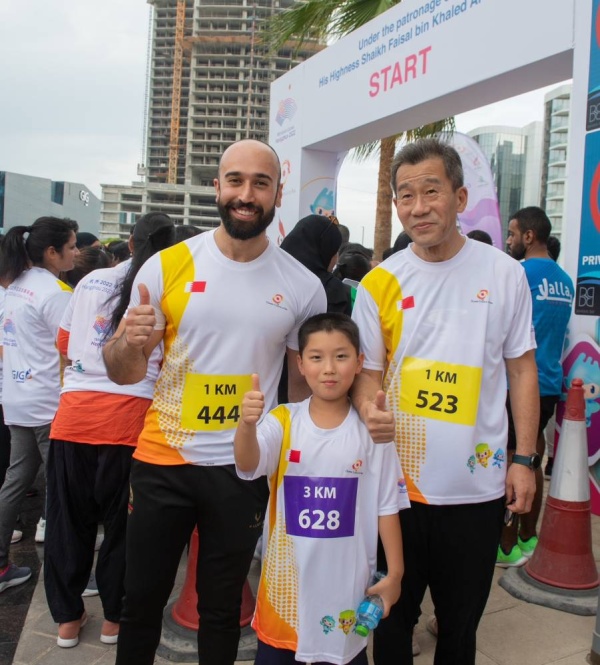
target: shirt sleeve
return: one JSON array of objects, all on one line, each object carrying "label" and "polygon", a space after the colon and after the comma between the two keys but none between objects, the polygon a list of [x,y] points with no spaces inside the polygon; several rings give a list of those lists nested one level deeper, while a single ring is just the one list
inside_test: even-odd
[{"label": "shirt sleeve", "polygon": [[516,266],[518,271],[516,281],[512,322],[509,328],[508,333],[503,346],[503,354],[504,358],[518,358],[528,351],[536,348],[536,344],[532,318],[532,300],[531,293],[525,272],[521,265]]},{"label": "shirt sleeve", "polygon": [[386,350],[381,328],[378,306],[369,292],[361,282],[357,290],[357,295],[352,315],[352,319],[356,322],[360,333],[361,350],[365,357],[363,367],[370,370],[383,371],[385,367]]},{"label": "shirt sleeve", "polygon": [[78,285],[72,295],[64,311],[59,325],[61,329],[70,333],[75,304],[77,300],[79,291],[79,285]]},{"label": "shirt sleeve", "polygon": [[62,318],[72,296],[72,292],[61,290],[45,299],[40,308],[42,317],[51,333],[53,339],[56,339]]},{"label": "shirt sleeve", "polygon": [[299,347],[298,342],[298,332],[303,322],[312,316],[318,314],[323,313],[327,311],[327,299],[323,284],[319,281],[315,284],[315,288],[311,296],[305,301],[304,306],[298,316],[294,328],[288,334],[286,340],[286,347],[297,351]]},{"label": "shirt sleeve", "polygon": [[243,472],[236,468],[237,473],[240,478],[247,480],[253,480],[265,475],[269,478],[277,471],[283,438],[283,428],[279,420],[269,413],[258,425],[257,430],[257,435],[259,447],[259,462],[257,468],[252,472]]},{"label": "shirt sleeve", "polygon": [[156,319],[155,330],[164,330],[166,323],[166,318],[161,307],[161,303],[164,289],[162,269],[162,265],[159,252],[148,259],[142,266],[135,277],[131,292],[130,301],[128,308],[139,305],[139,293],[138,288],[139,284],[144,284],[148,288],[150,295],[150,303],[154,307]]},{"label": "shirt sleeve", "polygon": [[373,444],[380,458],[380,477],[378,501],[378,515],[383,516],[397,513],[400,510],[410,507],[402,472],[395,445],[393,442],[386,444]]}]

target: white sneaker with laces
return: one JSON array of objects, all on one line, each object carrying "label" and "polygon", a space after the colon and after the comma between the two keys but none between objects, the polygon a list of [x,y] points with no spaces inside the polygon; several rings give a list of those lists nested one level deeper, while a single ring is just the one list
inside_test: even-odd
[{"label": "white sneaker with laces", "polygon": [[45,537],[46,519],[40,518],[37,524],[35,536],[35,543],[44,543]]}]

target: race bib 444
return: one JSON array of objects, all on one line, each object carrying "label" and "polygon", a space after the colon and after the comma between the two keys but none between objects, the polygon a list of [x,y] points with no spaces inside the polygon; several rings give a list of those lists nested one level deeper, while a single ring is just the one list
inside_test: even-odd
[{"label": "race bib 444", "polygon": [[440,362],[422,358],[406,357],[401,367],[400,409],[406,413],[452,423],[473,426],[476,421],[481,384],[482,370],[478,367]]},{"label": "race bib 444", "polygon": [[183,428],[196,431],[222,431],[236,428],[240,418],[241,404],[244,393],[250,391],[252,386],[250,375],[206,375],[190,373],[186,375],[182,404],[181,424]]}]

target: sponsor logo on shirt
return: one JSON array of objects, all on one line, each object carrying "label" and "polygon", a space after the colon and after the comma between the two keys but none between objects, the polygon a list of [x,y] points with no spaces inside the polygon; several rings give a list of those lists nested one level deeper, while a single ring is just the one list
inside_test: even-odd
[{"label": "sponsor logo on shirt", "polygon": [[346,470],[346,472],[355,475],[362,475],[363,473],[362,466],[363,468],[363,462],[361,459],[357,459],[351,466],[350,468]]},{"label": "sponsor logo on shirt", "polygon": [[400,477],[402,478],[399,478],[397,483],[398,489],[400,494],[406,494],[407,490],[406,481],[404,477]]},{"label": "sponsor logo on shirt", "polygon": [[475,299],[471,299],[471,303],[482,304],[488,304],[490,305],[494,303],[490,299],[490,295],[488,289],[480,289],[477,293]]},{"label": "sponsor logo on shirt", "polygon": [[265,302],[269,305],[275,306],[280,309],[287,311],[287,306],[286,308],[283,304],[284,300],[284,296],[279,293],[277,293],[272,296],[271,301],[267,301]]},{"label": "sponsor logo on shirt", "polygon": [[193,281],[191,282],[187,282],[184,289],[184,293],[204,293],[206,288],[206,281]]},{"label": "sponsor logo on shirt", "polygon": [[29,369],[25,370],[12,370],[12,377],[15,382],[20,383],[25,383],[25,381],[32,379],[32,371],[30,367]]}]

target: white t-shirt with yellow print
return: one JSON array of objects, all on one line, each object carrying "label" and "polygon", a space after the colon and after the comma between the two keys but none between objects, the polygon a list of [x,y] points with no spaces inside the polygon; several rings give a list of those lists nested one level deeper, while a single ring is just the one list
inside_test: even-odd
[{"label": "white t-shirt with yellow print", "polygon": [[505,406],[507,385],[504,359],[519,357],[535,346],[532,324],[531,299],[524,270],[518,262],[495,248],[467,239],[463,248],[450,260],[438,263],[422,261],[409,248],[394,255],[368,273],[360,285],[353,315],[360,329],[365,368],[384,372],[384,390],[396,420],[396,441],[411,500],[435,504],[477,503],[501,497],[505,491],[507,421]]},{"label": "white t-shirt with yellow print", "polygon": [[164,362],[134,457],[145,462],[167,465],[190,463],[202,465],[234,464],[232,441],[239,418],[242,397],[251,387],[251,373],[258,373],[267,410],[274,406],[286,347],[298,349],[297,336],[300,325],[308,317],[326,310],[326,296],[320,280],[284,251],[271,243],[257,259],[244,263],[231,260],[224,256],[216,245],[213,230],[178,244],[151,257],[137,274],[132,291],[131,306],[139,303],[138,283],[147,285],[157,316],[157,328],[164,328]]}]

